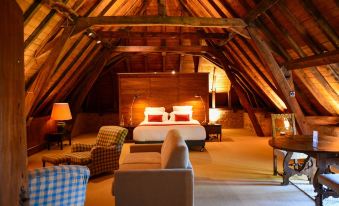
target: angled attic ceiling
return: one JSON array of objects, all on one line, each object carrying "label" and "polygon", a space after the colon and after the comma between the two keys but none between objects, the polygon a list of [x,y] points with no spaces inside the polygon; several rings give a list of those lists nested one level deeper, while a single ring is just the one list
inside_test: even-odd
[{"label": "angled attic ceiling", "polygon": [[[279,79],[275,78],[269,63],[253,38],[253,34],[247,31],[247,26],[254,28],[267,45],[279,68],[292,90],[296,91],[296,99],[305,115],[339,115],[338,46],[339,10],[338,1],[332,0],[325,1],[319,0],[241,0],[237,1],[225,0],[77,0],[16,0],[24,12],[24,28],[26,99],[26,113],[28,117],[50,109],[53,102],[72,100],[72,107],[76,109],[80,107],[89,91],[101,73],[112,69],[121,72],[187,71],[183,65],[185,61],[191,61],[194,66],[193,72],[198,70],[199,62],[208,60],[217,66],[224,69],[233,86],[237,86],[242,96],[237,93],[245,109],[257,107],[252,102],[259,101],[270,111],[285,111],[289,106],[279,86]],[[124,15],[128,18],[118,18]],[[125,65],[119,69],[119,64]]]}]

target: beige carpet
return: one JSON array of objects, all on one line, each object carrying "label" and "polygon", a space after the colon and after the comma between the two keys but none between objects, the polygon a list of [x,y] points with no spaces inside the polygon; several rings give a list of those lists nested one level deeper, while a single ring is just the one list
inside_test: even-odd
[{"label": "beige carpet", "polygon": [[[201,206],[205,205],[214,206],[224,205],[237,206],[255,206],[276,205],[286,206],[291,205],[304,206],[315,205],[312,200],[293,185],[285,186],[280,186],[281,178],[272,175],[272,150],[268,144],[268,138],[263,138],[257,137],[246,130],[240,129],[223,129],[223,142],[207,142],[206,152],[190,151],[190,157],[195,173],[195,206]],[[111,194],[111,184],[113,179],[113,175],[107,175],[91,179],[88,185],[86,201],[86,206],[99,205],[114,205],[114,198]],[[41,167],[41,155],[47,153],[64,152],[69,152],[69,146],[65,146],[65,149],[61,152],[56,145],[49,151],[46,150],[30,157],[28,162],[29,168]],[[95,141],[92,134],[73,140],[87,143]],[[128,152],[129,144],[125,144],[123,150],[121,158]]]}]

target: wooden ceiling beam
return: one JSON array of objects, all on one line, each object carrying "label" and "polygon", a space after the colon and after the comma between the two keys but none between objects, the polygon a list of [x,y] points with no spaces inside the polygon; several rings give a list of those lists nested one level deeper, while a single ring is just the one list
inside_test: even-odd
[{"label": "wooden ceiling beam", "polygon": [[75,26],[73,33],[73,35],[78,33],[93,25],[98,25],[121,26],[172,26],[195,27],[204,27],[225,28],[229,28],[233,27],[238,28],[245,28],[247,25],[242,19],[238,18],[216,18],[194,17],[182,17],[168,16],[164,17],[160,16],[107,16],[102,16],[100,17],[79,17]]},{"label": "wooden ceiling beam", "polygon": [[339,61],[339,50],[335,50],[333,51],[332,51],[316,55],[314,55],[298,59],[294,60],[288,62],[284,65],[286,69],[291,70],[300,69],[310,67],[325,65],[329,64],[338,63]]},{"label": "wooden ceiling beam", "polygon": [[181,33],[175,32],[129,32],[124,30],[120,30],[118,31],[96,31],[96,34],[100,35],[103,38],[117,38],[126,39],[133,38],[131,39],[140,38],[155,38],[176,39],[181,39],[179,38],[186,39],[200,38],[203,39],[217,39],[221,40],[229,38],[228,37],[228,35],[224,33],[206,33],[202,34],[201,32],[185,32]]},{"label": "wooden ceiling beam", "polygon": [[113,52],[164,52],[183,53],[192,53],[197,52],[204,53],[211,52],[211,48],[207,46],[173,46],[175,47],[169,46],[122,46],[114,46],[116,47],[112,47],[111,50]]},{"label": "wooden ceiling beam", "polygon": [[278,3],[279,0],[261,0],[256,6],[256,7],[249,11],[245,18],[244,18],[246,22],[250,22],[254,20],[260,15],[271,8],[271,7],[277,3]]},{"label": "wooden ceiling beam", "polygon": [[338,125],[339,123],[339,117],[337,116],[307,116],[306,119],[309,124],[314,125]]}]

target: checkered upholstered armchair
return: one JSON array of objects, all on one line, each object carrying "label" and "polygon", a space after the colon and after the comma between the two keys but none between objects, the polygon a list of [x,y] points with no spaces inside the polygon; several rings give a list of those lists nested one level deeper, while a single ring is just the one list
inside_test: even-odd
[{"label": "checkered upholstered armchair", "polygon": [[29,171],[28,176],[29,180],[28,187],[29,206],[52,205],[78,205],[76,206],[84,205],[87,185],[90,174],[89,168],[83,166],[73,165],[65,165],[63,166],[56,166],[40,168],[33,170]]},{"label": "checkered upholstered armchair", "polygon": [[127,129],[117,126],[104,126],[100,128],[95,144],[84,144],[76,143],[71,146],[71,153],[66,155],[66,156],[70,158],[70,164],[86,165],[91,171],[91,176],[107,172],[111,172],[119,168],[119,160],[123,144],[128,131]]}]

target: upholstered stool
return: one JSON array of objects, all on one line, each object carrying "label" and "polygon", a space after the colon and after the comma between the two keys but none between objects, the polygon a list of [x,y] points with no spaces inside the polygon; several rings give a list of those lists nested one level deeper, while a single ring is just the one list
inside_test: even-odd
[{"label": "upholstered stool", "polygon": [[45,154],[47,155],[43,155],[42,158],[43,167],[45,167],[45,163],[47,162],[52,164],[54,165],[65,164],[69,164],[70,162],[70,158],[66,156],[63,154]]},{"label": "upholstered stool", "polygon": [[91,152],[89,151],[85,151],[87,152],[76,152],[68,154],[66,154],[66,157],[68,157],[71,164],[76,165],[86,165],[90,163],[91,161]]}]

